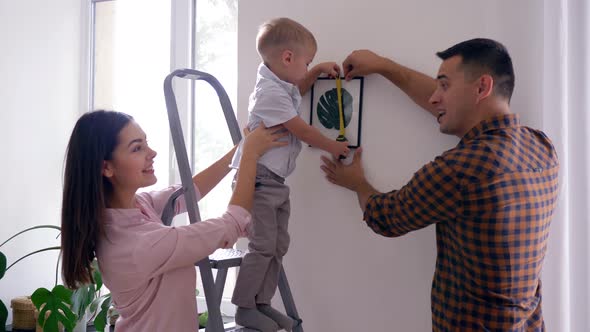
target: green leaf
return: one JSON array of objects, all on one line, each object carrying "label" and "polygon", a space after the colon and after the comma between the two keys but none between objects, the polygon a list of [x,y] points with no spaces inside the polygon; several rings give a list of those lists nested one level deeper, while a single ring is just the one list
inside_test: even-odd
[{"label": "green leaf", "polygon": [[48,302],[49,299],[51,295],[51,292],[45,288],[39,288],[31,295],[31,299],[33,303],[38,310],[40,310],[41,305],[47,302]]},{"label": "green leaf", "polygon": [[92,263],[93,275],[94,282],[96,285],[96,291],[99,291],[101,288],[103,284],[102,277],[98,264],[96,259],[94,259]]},{"label": "green leaf", "polygon": [[89,307],[89,311],[94,315],[98,309],[98,308],[102,303],[104,300],[109,299],[111,298],[111,294],[105,294],[93,300]]},{"label": "green leaf", "polygon": [[50,314],[49,316],[44,323],[44,325],[40,325],[43,327],[43,331],[46,332],[57,332],[59,331],[59,327],[58,320],[56,316],[57,315]]},{"label": "green leaf", "polygon": [[[66,288],[62,285],[57,285],[50,291],[44,288],[39,288],[32,294],[31,299],[35,306],[40,311],[38,321],[39,325],[43,327],[44,331],[48,332],[53,331],[58,331],[58,322],[61,322],[66,329],[70,331],[74,328],[77,318],[70,308],[71,303],[72,291]],[[45,317],[48,310],[50,312],[47,318]]]},{"label": "green leaf", "polygon": [[[317,115],[320,122],[325,128],[338,130],[340,128],[339,119],[339,113],[337,91],[335,87],[322,95],[319,100],[317,106]],[[342,96],[344,119],[344,124],[345,128],[348,126],[352,118],[352,103],[353,99],[351,94],[346,89],[342,89]]]},{"label": "green leaf", "polygon": [[6,271],[7,260],[5,255],[1,252],[0,253],[0,279],[2,279]]},{"label": "green leaf", "polygon": [[8,315],[8,311],[6,307],[2,301],[0,299],[0,332],[4,332],[6,331],[5,328]]},{"label": "green leaf", "polygon": [[97,331],[102,332],[104,332],[105,328],[107,325],[107,316],[108,310],[111,305],[112,300],[110,294],[109,294],[107,295],[106,295],[104,300],[101,305],[101,309],[94,320],[94,325]]},{"label": "green leaf", "polygon": [[208,311],[199,315],[199,326],[201,327],[205,327],[207,326],[208,318]]},{"label": "green leaf", "polygon": [[69,289],[62,285],[58,285],[53,288],[52,293],[53,294],[57,297],[63,301],[63,303],[71,304],[71,296],[73,291]]},{"label": "green leaf", "polygon": [[77,315],[78,319],[82,318],[90,305],[94,300],[96,296],[95,288],[94,284],[89,284],[75,290],[72,294],[72,308],[73,312]]}]

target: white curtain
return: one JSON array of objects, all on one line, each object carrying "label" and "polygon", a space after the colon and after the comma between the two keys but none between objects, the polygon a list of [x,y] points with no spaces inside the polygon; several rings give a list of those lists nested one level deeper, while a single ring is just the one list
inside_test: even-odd
[{"label": "white curtain", "polygon": [[590,11],[587,0],[544,0],[544,9],[543,90],[544,96],[542,114],[544,131],[551,137],[557,149],[561,163],[560,186],[560,195],[557,209],[552,222],[547,254],[542,277],[544,285],[544,316],[548,332],[581,332],[590,331],[590,220],[590,39],[590,31],[589,27]]}]

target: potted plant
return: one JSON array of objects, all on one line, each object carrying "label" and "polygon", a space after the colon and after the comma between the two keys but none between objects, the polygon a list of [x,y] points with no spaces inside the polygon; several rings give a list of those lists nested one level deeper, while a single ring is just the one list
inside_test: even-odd
[{"label": "potted plant", "polygon": [[93,278],[94,282],[83,286],[75,290],[72,295],[72,308],[78,319],[74,332],[85,332],[86,328],[87,322],[92,320],[97,331],[104,331],[107,325],[107,316],[108,310],[111,305],[111,295],[110,294],[101,295],[102,282],[102,278],[96,258],[92,263],[93,271]]},{"label": "potted plant", "polygon": [[[38,309],[43,305],[40,311],[39,318],[39,322],[42,322],[43,326],[47,326],[46,331],[58,331],[58,322],[62,322],[65,328],[72,326],[72,321],[75,320],[75,316],[68,306],[71,302],[70,298],[72,292],[61,285],[57,285],[58,269],[56,264],[56,280],[55,287],[50,291],[44,288],[37,289],[31,297],[31,299]],[[30,256],[41,252],[53,250],[60,250],[60,246],[55,246],[36,250],[18,259],[8,266],[6,256],[0,251],[0,280],[10,268],[22,260]],[[41,225],[26,229],[14,235],[0,245],[1,247],[16,237],[22,234],[33,230],[45,228],[60,230],[59,226],[49,225]],[[0,331],[5,331],[8,311],[4,303],[0,299]]]},{"label": "potted plant", "polygon": [[[208,311],[205,311],[201,313],[198,313],[198,316],[199,328],[206,328],[208,320]],[[197,288],[195,291],[195,296],[197,296],[199,295],[199,291]]]},{"label": "potted plant", "polygon": [[[39,312],[38,319],[38,324],[42,327],[44,332],[58,332],[60,322],[67,331],[73,331],[77,323],[85,331],[87,321],[93,318],[97,331],[104,331],[106,326],[107,312],[111,304],[110,294],[100,295],[102,284],[102,278],[95,259],[93,263],[94,270],[93,274],[94,282],[79,288],[74,291],[58,284],[58,275],[59,257],[56,266],[55,285],[53,289],[39,288],[31,295],[31,300]],[[53,250],[61,250],[60,246],[55,246],[36,250],[20,258],[8,266],[6,257],[0,250],[0,279],[2,279],[6,272],[17,263],[30,256],[41,252]],[[5,304],[0,299],[0,332],[6,332],[6,322],[8,315],[8,310]],[[0,247],[22,234],[33,230],[45,228],[55,229],[61,231],[60,227],[52,225],[40,225],[23,230],[2,243]],[[88,320],[83,319],[88,316]]]}]

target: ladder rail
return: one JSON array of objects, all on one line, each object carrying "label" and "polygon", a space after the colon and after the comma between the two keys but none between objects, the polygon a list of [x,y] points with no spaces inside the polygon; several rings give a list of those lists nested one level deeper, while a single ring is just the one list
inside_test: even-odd
[{"label": "ladder rail", "polygon": [[[164,93],[172,139],[178,165],[190,223],[195,223],[201,221],[199,210],[196,197],[196,192],[193,183],[191,170],[176,101],[176,97],[173,88],[173,79],[177,77],[192,80],[203,80],[210,84],[215,90],[219,98],[233,143],[236,144],[241,140],[241,135],[235,115],[228,96],[225,90],[218,80],[210,74],[192,69],[178,69],[169,74],[164,81]],[[220,309],[217,303],[217,297],[215,283],[209,258],[208,257],[197,263],[200,270],[201,279],[203,283],[209,317],[206,332],[222,332],[224,329]],[[166,218],[170,218],[169,214]]]},{"label": "ladder rail", "polygon": [[[192,80],[203,80],[210,84],[217,93],[233,143],[238,144],[242,137],[230,100],[225,90],[218,80],[210,74],[192,69],[178,69],[167,75],[164,81],[164,92],[170,129],[182,184],[181,188],[172,194],[167,203],[162,214],[162,220],[165,225],[170,225],[174,214],[175,200],[184,193],[190,224],[201,221],[195,189],[192,179],[192,174],[189,162],[173,86],[173,78],[180,78]],[[215,262],[213,267],[211,259],[207,257],[196,263],[199,268],[205,294],[205,298],[209,315],[205,332],[225,332],[220,310],[220,304],[228,267],[240,266],[241,258],[233,258],[222,263]],[[293,332],[303,332],[302,321],[297,311],[283,266],[281,268],[279,282],[279,291],[288,315],[295,319],[297,323],[293,328]],[[212,267],[218,268],[218,280],[213,279]],[[245,331],[249,329],[241,329]]]}]

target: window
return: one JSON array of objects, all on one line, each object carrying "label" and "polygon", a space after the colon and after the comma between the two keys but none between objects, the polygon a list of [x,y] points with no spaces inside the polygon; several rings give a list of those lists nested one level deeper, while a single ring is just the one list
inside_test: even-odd
[{"label": "window", "polygon": [[169,170],[170,148],[168,127],[164,126],[167,122],[167,116],[162,87],[163,78],[170,72],[170,17],[171,5],[165,1],[123,0],[125,1],[107,1],[97,2],[95,8],[94,64],[93,109],[112,109],[132,115],[146,133],[150,146],[158,153],[154,165],[158,183],[148,189],[166,187],[169,183]]},{"label": "window", "polygon": [[[195,34],[196,38],[195,69],[209,73],[216,77],[224,87],[235,109],[237,94],[237,0],[196,0],[196,17]],[[230,150],[233,145],[221,107],[218,97],[213,88],[207,83],[200,81],[195,83],[194,94],[195,150],[193,158],[196,170],[204,169],[226,152]],[[225,211],[231,192],[231,176],[227,176],[202,202],[199,206],[203,218],[218,216]]]},{"label": "window", "polygon": [[[132,115],[145,131],[151,147],[158,152],[154,165],[158,183],[144,190],[159,189],[180,181],[169,131],[163,88],[164,78],[173,70],[179,68],[192,68],[212,74],[219,80],[226,90],[234,107],[237,93],[237,0],[179,0],[161,1],[123,0],[93,0],[93,66],[91,82],[91,109],[112,109]],[[180,115],[193,173],[200,171],[225,154],[233,146],[216,92],[208,83],[176,79],[174,83]],[[199,203],[201,218],[205,219],[221,215],[230,199],[232,172]],[[231,296],[236,276],[229,272],[224,297]],[[188,218],[184,217],[174,223],[186,223]],[[222,308],[223,313],[232,309]]]}]

